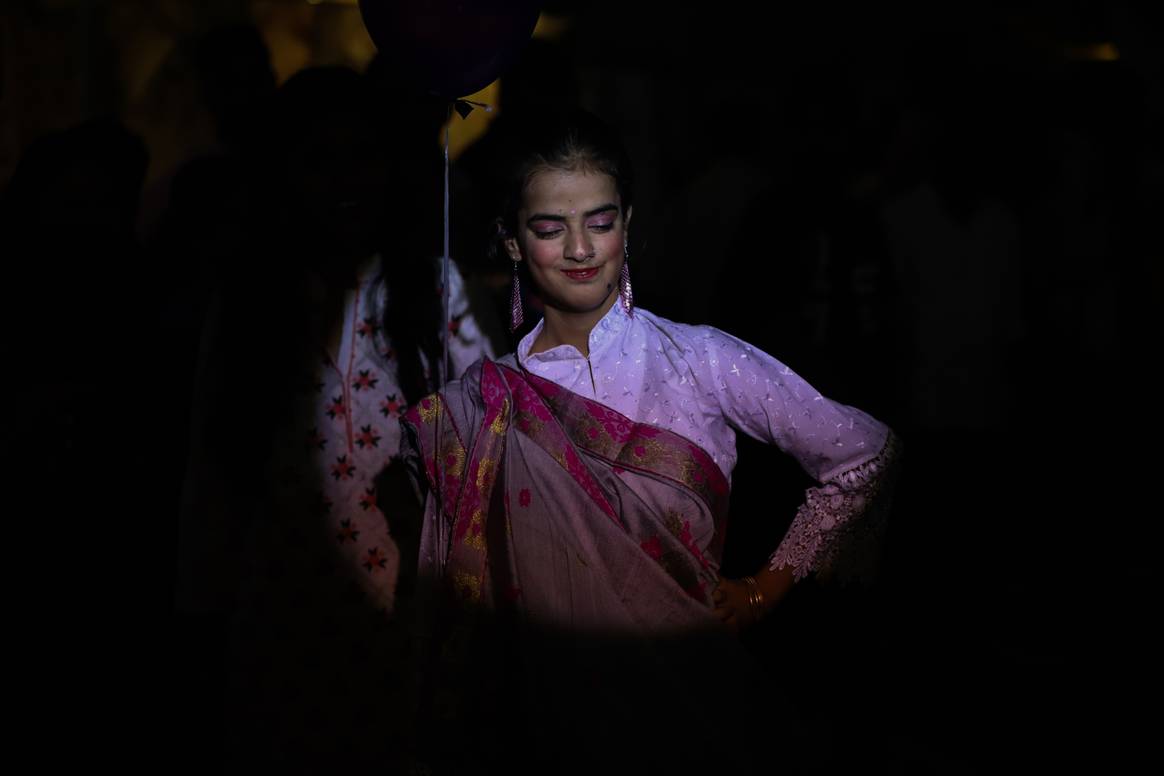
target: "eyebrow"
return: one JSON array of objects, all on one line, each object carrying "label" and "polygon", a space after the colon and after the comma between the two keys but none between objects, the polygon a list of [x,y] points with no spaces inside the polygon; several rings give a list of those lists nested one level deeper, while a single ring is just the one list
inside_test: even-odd
[{"label": "eyebrow", "polygon": [[[603,213],[611,211],[619,212],[619,208],[616,204],[608,203],[583,213],[583,218],[588,218]],[[565,216],[546,214],[534,214],[527,219],[527,224],[531,224],[536,221],[549,221],[564,222],[567,220]]]}]

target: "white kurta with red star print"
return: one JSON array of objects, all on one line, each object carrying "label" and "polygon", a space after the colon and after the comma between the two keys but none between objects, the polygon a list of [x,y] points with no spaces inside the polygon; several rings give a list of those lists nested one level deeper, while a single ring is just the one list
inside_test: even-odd
[{"label": "white kurta with red star print", "polygon": [[[342,567],[355,576],[376,607],[391,611],[400,557],[389,531],[389,522],[376,501],[375,478],[399,455],[400,433],[399,417],[407,405],[397,380],[395,351],[380,329],[386,294],[378,258],[360,269],[357,288],[346,292],[342,333],[337,354],[323,353],[297,389],[294,420],[277,449],[274,467],[276,509],[316,513],[322,520],[309,519],[340,552]],[[450,318],[448,344],[452,372],[459,376],[470,364],[492,351],[470,311],[461,276],[450,262]]]}]

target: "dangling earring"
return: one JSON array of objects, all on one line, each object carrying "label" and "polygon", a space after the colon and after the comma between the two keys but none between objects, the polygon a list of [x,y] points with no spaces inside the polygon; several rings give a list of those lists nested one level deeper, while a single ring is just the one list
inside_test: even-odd
[{"label": "dangling earring", "polygon": [[619,293],[621,301],[625,310],[628,315],[633,317],[633,295],[630,278],[629,267],[629,244],[624,242],[624,261],[620,273],[620,286]]},{"label": "dangling earring", "polygon": [[523,308],[519,276],[518,271],[518,261],[513,261],[513,275],[511,295],[511,313],[510,332],[513,333],[523,324]]}]

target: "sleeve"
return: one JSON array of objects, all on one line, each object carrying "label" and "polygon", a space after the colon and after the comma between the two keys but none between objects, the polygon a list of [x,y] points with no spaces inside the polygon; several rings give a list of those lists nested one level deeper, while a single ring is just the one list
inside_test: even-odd
[{"label": "sleeve", "polygon": [[891,431],[877,457],[835,476],[821,485],[807,490],[805,501],[799,509],[788,531],[768,563],[771,570],[791,567],[795,578],[800,580],[810,572],[840,579],[871,579],[876,571],[880,547],[888,515],[893,485],[900,463],[900,443]]},{"label": "sleeve", "polygon": [[869,577],[874,569],[893,484],[899,464],[901,445],[889,427],[856,408],[827,399],[787,366],[765,352],[718,330],[706,326],[697,336],[696,355],[704,394],[712,396],[727,423],[740,432],[776,446],[794,458],[820,486],[811,488],[784,538],[771,557],[770,569],[791,567],[797,580],[812,572],[842,578]]},{"label": "sleeve", "polygon": [[386,515],[375,505],[376,499],[370,491],[361,502],[359,510],[342,510],[335,508],[327,510],[333,534],[343,561],[344,568],[348,568],[371,604],[381,612],[390,613],[394,610],[397,584],[401,568],[401,550],[389,529]]},{"label": "sleeve", "polygon": [[464,279],[457,268],[456,262],[449,261],[449,329],[448,346],[451,365],[451,375],[454,379],[461,376],[468,367],[483,357],[493,359],[494,353],[488,338],[473,315]]},{"label": "sleeve", "polygon": [[379,473],[374,484],[360,501],[360,508],[336,519],[333,529],[345,556],[347,567],[353,569],[365,594],[373,604],[386,612],[395,612],[401,596],[409,596],[414,589],[419,536],[423,509],[415,489],[413,460],[394,461]]}]

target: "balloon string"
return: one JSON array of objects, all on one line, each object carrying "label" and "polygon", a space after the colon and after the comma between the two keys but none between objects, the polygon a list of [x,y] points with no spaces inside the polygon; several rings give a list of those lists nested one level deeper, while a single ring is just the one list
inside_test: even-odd
[{"label": "balloon string", "polygon": [[[452,122],[452,106],[449,108],[449,119],[445,126],[443,156],[443,249],[441,263],[441,295],[442,301],[441,362],[437,371],[439,381],[437,389],[443,389],[447,382],[447,373],[449,357],[450,315],[450,294],[449,283],[450,279],[451,229],[450,154],[450,126]],[[446,536],[446,521],[443,514],[443,497],[438,495],[437,511],[438,515],[437,526],[438,546],[447,548],[451,536]],[[438,395],[436,399],[437,413],[435,427],[437,450],[443,437],[444,410],[441,404],[442,398]],[[434,461],[437,483],[444,483],[443,471],[446,465],[439,453]],[[443,561],[437,572],[443,574]]]},{"label": "balloon string", "polygon": [[443,156],[444,162],[444,205],[442,275],[441,281],[443,322],[442,341],[442,359],[439,371],[439,386],[443,387],[447,383],[448,341],[451,325],[449,304],[450,296],[449,284],[450,276],[451,230],[450,156],[450,133],[451,117],[445,128]]}]

